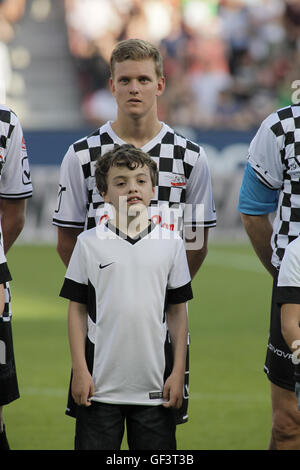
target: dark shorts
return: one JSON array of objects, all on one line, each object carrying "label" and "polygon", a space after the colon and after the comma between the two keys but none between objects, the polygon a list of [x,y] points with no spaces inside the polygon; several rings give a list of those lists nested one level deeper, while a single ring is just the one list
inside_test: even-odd
[{"label": "dark shorts", "polygon": [[19,398],[19,392],[17,378],[14,355],[11,320],[6,321],[0,316],[0,406],[5,405]]},{"label": "dark shorts", "polygon": [[292,361],[292,354],[281,333],[281,310],[280,305],[278,305],[276,301],[277,279],[278,275],[274,278],[272,295],[271,312],[270,329],[264,370],[271,382],[276,385],[287,390],[294,391],[295,389],[295,381],[294,376],[295,370],[295,366]]},{"label": "dark shorts", "polygon": [[78,407],[76,421],[75,450],[120,450],[126,424],[128,446],[130,450],[176,450],[176,425],[174,411],[160,406],[121,405],[92,402],[92,405],[88,407]]}]

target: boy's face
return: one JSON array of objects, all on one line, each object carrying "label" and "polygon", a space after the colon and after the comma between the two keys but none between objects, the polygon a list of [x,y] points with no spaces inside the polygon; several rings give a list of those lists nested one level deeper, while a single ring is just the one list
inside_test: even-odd
[{"label": "boy's face", "polygon": [[141,117],[148,114],[149,110],[156,106],[156,97],[160,96],[164,91],[165,83],[164,77],[158,77],[155,70],[155,63],[151,58],[139,61],[131,60],[126,60],[115,64],[113,76],[110,80],[111,90],[116,99],[119,110],[126,115],[135,118]]},{"label": "boy's face", "polygon": [[126,166],[118,167],[111,167],[108,172],[107,179],[107,192],[101,194],[105,202],[112,204],[116,210],[117,214],[126,211],[127,216],[133,216],[142,211],[149,206],[150,202],[154,195],[155,189],[152,184],[149,168],[145,165],[144,166],[140,166],[133,170],[128,169]]}]

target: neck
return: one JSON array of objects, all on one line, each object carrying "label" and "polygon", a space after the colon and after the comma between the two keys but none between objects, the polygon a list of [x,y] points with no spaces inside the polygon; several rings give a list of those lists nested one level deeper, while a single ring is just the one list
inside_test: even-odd
[{"label": "neck", "polygon": [[121,139],[125,142],[133,145],[138,148],[140,148],[150,141],[161,131],[162,125],[158,118],[144,119],[145,118],[135,119],[127,119],[129,118],[118,115],[117,119],[111,125],[113,130],[118,136]]},{"label": "neck", "polygon": [[136,215],[129,216],[129,215],[116,214],[116,218],[112,222],[120,231],[127,235],[132,239],[136,237],[142,232],[149,226],[148,211],[146,207],[145,210],[141,211]]}]

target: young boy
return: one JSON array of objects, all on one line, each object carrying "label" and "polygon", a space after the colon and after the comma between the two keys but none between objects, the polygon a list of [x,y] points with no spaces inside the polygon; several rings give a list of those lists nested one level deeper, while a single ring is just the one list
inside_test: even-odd
[{"label": "young boy", "polygon": [[[298,365],[300,362],[300,302],[300,237],[298,237],[287,246],[280,268],[278,280],[278,286],[277,303],[281,305],[281,326],[282,334],[288,346],[293,354],[291,360],[295,366],[296,394],[298,401],[298,408],[300,411],[300,366]],[[291,400],[295,401],[293,392],[291,392]]]},{"label": "young boy", "polygon": [[[148,220],[148,207],[154,195],[157,175],[157,165],[148,155],[132,146],[126,144],[106,153],[97,160],[95,172],[96,185],[105,202],[113,206],[114,218],[79,235],[67,271],[61,295],[69,299],[69,336],[73,374],[71,390],[77,406],[75,449],[118,450],[121,444],[126,420],[129,449],[140,450],[176,449],[176,426],[174,410],[180,408],[182,402],[188,332],[186,302],[192,298],[191,282],[183,240],[175,233],[154,224]],[[165,342],[168,326],[174,353],[174,360],[172,372],[165,381]]]}]

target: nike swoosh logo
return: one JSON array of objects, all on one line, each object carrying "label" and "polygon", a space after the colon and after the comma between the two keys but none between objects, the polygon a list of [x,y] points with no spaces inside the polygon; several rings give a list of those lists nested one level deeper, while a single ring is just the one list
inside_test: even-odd
[{"label": "nike swoosh logo", "polygon": [[115,263],[114,262],[104,265],[100,264],[99,267],[101,269],[103,269]]}]

